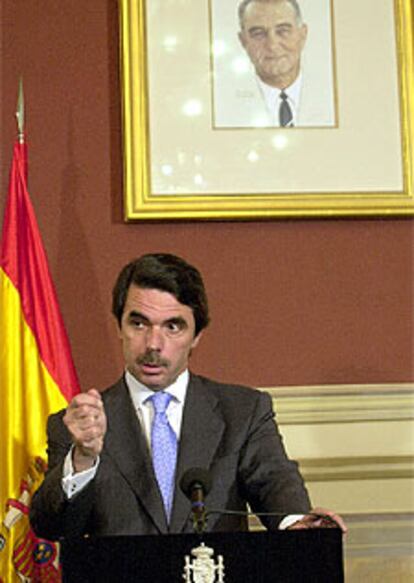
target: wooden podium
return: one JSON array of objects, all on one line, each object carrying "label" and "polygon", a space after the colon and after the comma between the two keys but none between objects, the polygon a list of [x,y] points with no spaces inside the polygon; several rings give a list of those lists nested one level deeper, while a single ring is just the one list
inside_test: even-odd
[{"label": "wooden podium", "polygon": [[[202,544],[214,551],[211,558],[218,564],[221,556],[224,566],[224,579],[216,578],[209,580],[233,583],[343,583],[342,532],[338,529],[315,529],[298,531],[261,532],[188,534],[179,534],[152,536],[85,538],[62,541],[63,583],[183,583],[187,555],[187,574],[189,561],[194,560],[191,550]],[[190,579],[190,581],[209,581],[208,578]]]}]

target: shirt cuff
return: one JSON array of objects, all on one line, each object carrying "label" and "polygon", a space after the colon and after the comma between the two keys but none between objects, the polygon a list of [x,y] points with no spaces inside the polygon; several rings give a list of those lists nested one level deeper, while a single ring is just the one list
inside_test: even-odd
[{"label": "shirt cuff", "polygon": [[96,474],[99,463],[99,455],[93,467],[75,474],[72,461],[72,457],[73,445],[65,459],[63,468],[62,487],[68,499],[70,499],[76,494],[86,487],[95,476]]},{"label": "shirt cuff", "polygon": [[302,514],[298,514],[296,515],[288,515],[283,518],[278,527],[279,530],[286,530],[296,522],[302,519],[303,519],[304,515]]}]

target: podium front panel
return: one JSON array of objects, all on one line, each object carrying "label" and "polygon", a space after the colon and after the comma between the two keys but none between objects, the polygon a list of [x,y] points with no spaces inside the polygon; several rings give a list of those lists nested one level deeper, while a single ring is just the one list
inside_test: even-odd
[{"label": "podium front panel", "polygon": [[343,570],[342,533],[337,529],[315,529],[298,531],[226,533],[210,533],[202,535],[182,534],[151,536],[84,538],[62,541],[63,583],[182,583],[186,555],[191,557],[191,550],[203,543],[214,551],[213,559],[217,561],[220,554],[224,559],[224,583],[344,583]]}]

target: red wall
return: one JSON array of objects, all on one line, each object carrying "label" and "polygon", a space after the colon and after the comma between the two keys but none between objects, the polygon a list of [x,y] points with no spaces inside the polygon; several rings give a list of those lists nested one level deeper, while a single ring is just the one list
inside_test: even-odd
[{"label": "red wall", "polygon": [[109,0],[3,0],[1,7],[1,179],[0,212],[3,208],[15,131],[14,115],[19,75],[23,74],[26,104],[26,127],[30,152],[30,190],[73,349],[74,359],[84,388],[105,386],[117,377],[123,367],[110,310],[111,286],[122,264],[141,253],[160,250],[180,254],[198,266],[204,274],[209,293],[213,321],[193,359],[193,369],[213,377],[260,386],[306,384],[414,381],[413,352],[413,258],[414,222],[408,219],[368,220],[305,220],[301,221],[125,224],[122,219],[122,151],[120,115],[117,2]]}]

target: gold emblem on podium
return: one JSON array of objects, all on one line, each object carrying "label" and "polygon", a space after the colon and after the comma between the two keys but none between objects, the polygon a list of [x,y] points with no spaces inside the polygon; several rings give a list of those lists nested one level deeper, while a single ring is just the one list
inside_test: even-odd
[{"label": "gold emblem on podium", "polygon": [[223,558],[220,554],[217,558],[217,562],[213,560],[214,550],[201,543],[201,545],[191,550],[191,555],[194,557],[192,561],[188,555],[185,556],[185,564],[183,578],[186,583],[224,583],[224,565]]}]

